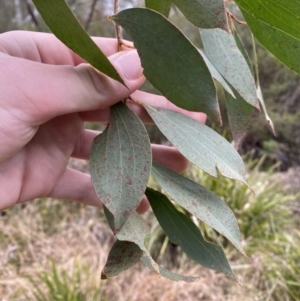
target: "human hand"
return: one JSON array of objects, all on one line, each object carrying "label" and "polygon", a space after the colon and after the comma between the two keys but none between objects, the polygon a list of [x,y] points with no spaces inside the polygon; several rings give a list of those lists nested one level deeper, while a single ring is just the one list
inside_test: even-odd
[{"label": "human hand", "polygon": [[[67,167],[70,157],[88,159],[92,141],[98,133],[84,128],[84,121],[105,122],[108,117],[108,108],[119,101],[128,97],[133,93],[133,97],[143,103],[176,110],[200,121],[205,122],[205,114],[184,111],[174,106],[163,97],[142,92],[136,91],[145,81],[137,52],[133,50],[117,52],[117,41],[113,39],[95,38],[95,42],[108,57],[122,77],[128,88],[98,72],[65,46],[51,34],[27,32],[10,32],[0,35],[0,174],[0,210],[39,197],[50,197],[68,199],[99,207],[101,203],[95,194],[89,175]],[[154,160],[177,172],[182,172],[187,166],[188,162],[176,149],[164,146],[152,145],[152,151]],[[145,123],[150,123],[151,119],[141,105],[130,103],[131,107]],[[144,199],[137,211],[142,212],[146,210],[147,203]]]}]

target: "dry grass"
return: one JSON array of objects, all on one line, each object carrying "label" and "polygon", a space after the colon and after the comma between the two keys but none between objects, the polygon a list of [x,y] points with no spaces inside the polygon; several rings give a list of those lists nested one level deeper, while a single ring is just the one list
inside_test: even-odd
[{"label": "dry grass", "polygon": [[[83,278],[80,284],[83,291],[102,289],[102,294],[107,295],[109,300],[128,301],[148,301],[207,300],[229,301],[241,300],[257,300],[255,293],[251,287],[256,277],[253,268],[259,268],[259,261],[255,260],[250,264],[241,257],[237,259],[244,264],[232,263],[243,286],[239,286],[220,274],[200,267],[193,267],[188,263],[185,268],[177,271],[187,274],[200,276],[198,280],[194,283],[175,282],[162,278],[139,265],[134,267],[117,277],[104,281],[100,280],[101,269],[104,265],[109,249],[113,242],[110,230],[96,209],[66,202],[48,199],[34,201],[28,204],[22,209],[20,205],[6,212],[8,214],[0,219],[1,238],[0,257],[1,262],[0,291],[1,301],[15,300],[22,301],[28,300],[28,296],[32,296],[33,286],[28,279],[28,275],[34,279],[40,271],[50,271],[50,258],[54,262],[58,270],[63,269],[71,273],[75,262],[82,268]],[[37,214],[37,212],[50,212],[49,215]],[[58,215],[50,213],[56,210]],[[250,280],[250,287],[246,287]]]},{"label": "dry grass", "polygon": [[[59,271],[65,271],[71,276],[76,266],[79,270],[81,275],[79,286],[86,297],[84,301],[175,301],[184,300],[231,301],[300,300],[296,298],[290,299],[288,294],[280,293],[281,299],[272,298],[272,292],[282,287],[283,291],[286,284],[284,277],[289,277],[292,273],[284,275],[280,269],[277,275],[271,275],[268,281],[264,278],[267,273],[273,273],[272,265],[288,265],[288,256],[274,255],[268,241],[259,243],[256,250],[249,261],[231,248],[227,250],[232,267],[238,277],[241,286],[213,271],[196,266],[190,262],[184,261],[177,265],[181,267],[173,270],[187,275],[199,276],[199,280],[191,284],[167,280],[149,271],[141,265],[137,265],[114,278],[103,281],[100,278],[101,271],[105,263],[108,252],[114,241],[110,230],[104,219],[101,211],[91,207],[85,207],[79,204],[49,199],[41,199],[24,205],[20,205],[6,211],[6,215],[0,217],[0,301],[18,301],[37,300],[32,296],[36,286],[40,287],[46,294],[48,288],[39,277],[43,271],[51,275],[51,259],[55,264],[55,268]],[[165,259],[159,259],[162,264],[169,269],[170,261],[166,255]],[[90,296],[97,291],[101,291],[102,297],[94,299]],[[274,241],[274,247],[278,247],[281,242],[278,237]],[[288,254],[288,248],[294,244],[293,237],[284,252]],[[36,285],[29,281],[29,277],[35,280]],[[283,243],[289,240],[288,234]],[[292,262],[299,265],[298,260]],[[297,266],[293,269],[297,271]]]}]

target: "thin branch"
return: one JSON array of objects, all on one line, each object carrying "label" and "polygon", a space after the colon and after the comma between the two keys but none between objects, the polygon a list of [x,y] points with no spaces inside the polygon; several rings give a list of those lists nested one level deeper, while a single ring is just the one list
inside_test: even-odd
[{"label": "thin branch", "polygon": [[[118,51],[121,51],[122,50],[122,46],[123,42],[122,44],[121,31],[120,26],[116,24],[116,34],[118,42]],[[118,14],[119,0],[114,0],[114,15]]]},{"label": "thin branch", "polygon": [[226,10],[226,11],[229,17],[230,18],[234,20],[238,23],[243,25],[247,25],[248,24],[244,21],[240,20],[235,16],[227,9]]},{"label": "thin branch", "polygon": [[92,4],[90,8],[89,14],[84,26],[85,30],[87,31],[89,28],[90,24],[92,20],[95,9],[96,3],[97,5],[98,0],[93,0]]},{"label": "thin branch", "polygon": [[26,6],[28,12],[30,16],[32,21],[35,25],[38,29],[39,28],[39,24],[37,19],[31,6],[28,0],[23,0]]}]

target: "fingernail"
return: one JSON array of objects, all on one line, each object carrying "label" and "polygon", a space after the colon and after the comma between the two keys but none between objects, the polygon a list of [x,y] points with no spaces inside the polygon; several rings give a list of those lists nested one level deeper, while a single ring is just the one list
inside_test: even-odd
[{"label": "fingernail", "polygon": [[110,57],[111,60],[113,64],[117,70],[124,79],[130,80],[134,80],[139,78],[142,76],[143,68],[142,70],[140,59],[136,50],[132,50],[128,51],[124,51],[117,53]]}]

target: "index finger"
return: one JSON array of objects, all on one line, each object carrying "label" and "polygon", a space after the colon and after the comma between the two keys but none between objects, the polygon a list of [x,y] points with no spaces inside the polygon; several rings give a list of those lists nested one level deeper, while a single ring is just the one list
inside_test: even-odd
[{"label": "index finger", "polygon": [[[0,52],[2,52],[15,57],[26,59],[42,63],[54,65],[63,65],[76,66],[86,62],[66,46],[58,39],[53,34],[45,33],[21,31],[14,31],[12,32],[7,32],[0,35]],[[93,37],[92,39],[106,56],[110,56],[118,51],[118,44],[116,39],[110,38]],[[131,42],[125,41],[130,45]]]}]

